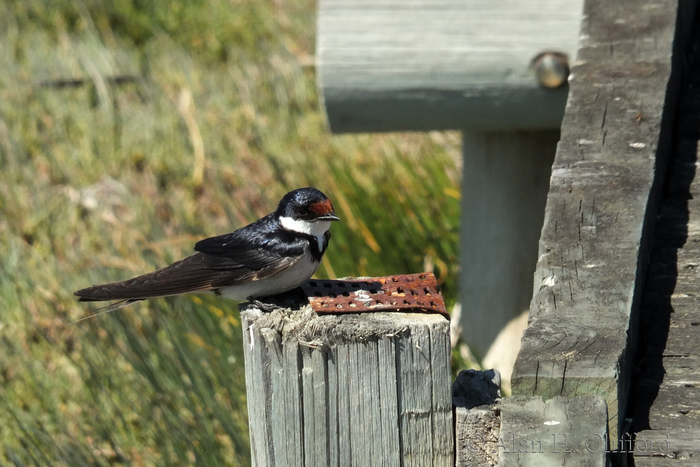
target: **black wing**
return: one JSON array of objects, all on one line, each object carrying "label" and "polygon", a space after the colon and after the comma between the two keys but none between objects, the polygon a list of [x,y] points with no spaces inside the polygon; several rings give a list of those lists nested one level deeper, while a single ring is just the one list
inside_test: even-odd
[{"label": "black wing", "polygon": [[282,258],[301,256],[309,246],[308,240],[301,236],[290,233],[278,226],[271,214],[257,221],[232,233],[208,238],[195,243],[194,250],[213,257],[209,267],[216,269],[228,269],[239,266],[251,270],[260,270],[268,268]]},{"label": "black wing", "polygon": [[198,252],[162,269],[124,281],[94,286],[74,292],[82,301],[129,300],[150,298],[211,290],[237,283],[262,279],[275,274],[291,266],[298,261],[308,246],[308,242],[301,238],[276,234],[272,231],[261,229],[252,233],[245,228],[230,234],[209,238],[199,242],[194,246]]}]

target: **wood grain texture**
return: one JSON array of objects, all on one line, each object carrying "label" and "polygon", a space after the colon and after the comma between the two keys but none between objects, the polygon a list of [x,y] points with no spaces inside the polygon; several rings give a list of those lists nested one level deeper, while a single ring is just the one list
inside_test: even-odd
[{"label": "wood grain texture", "polygon": [[673,0],[623,0],[619,1],[585,0],[582,39],[570,86],[570,91],[559,144],[553,167],[535,277],[530,321],[513,374],[513,393],[518,395],[567,396],[602,395],[607,403],[611,436],[616,436],[619,412],[625,413],[636,337],[637,311],[649,253],[649,241],[666,166],[678,86],[677,74],[672,74],[672,61],[678,2]]},{"label": "wood grain texture", "polygon": [[246,379],[253,465],[306,465],[371,465],[444,466],[453,465],[453,424],[452,420],[449,325],[444,317],[433,314],[377,313],[318,316],[307,306],[300,310],[280,309],[266,314],[250,307],[241,312],[244,331]]},{"label": "wood grain texture", "polygon": [[498,465],[498,449],[500,430],[500,404],[493,404],[476,407],[469,409],[462,407],[455,407],[455,430],[456,466],[470,466],[493,467]]},{"label": "wood grain texture", "polygon": [[517,0],[384,0],[380,1],[320,0],[318,9],[317,64],[318,85],[331,129],[335,132],[424,131],[436,129],[459,129],[486,130],[509,129],[554,129],[560,125],[568,88],[546,89],[539,86],[530,67],[531,60],[543,51],[556,50],[569,55],[571,61],[575,56],[582,10],[582,0],[539,0],[524,2]]},{"label": "wood grain texture", "polygon": [[606,447],[605,440],[607,424],[606,403],[602,397],[557,397],[544,401],[539,397],[519,397],[504,398],[501,402],[501,428],[498,449],[498,467],[568,467],[606,467]]}]

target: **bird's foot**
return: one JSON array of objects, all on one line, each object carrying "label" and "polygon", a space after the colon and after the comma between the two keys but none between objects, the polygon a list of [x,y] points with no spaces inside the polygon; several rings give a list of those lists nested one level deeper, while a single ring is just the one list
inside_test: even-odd
[{"label": "bird's foot", "polygon": [[254,298],[256,297],[247,297],[250,304],[264,312],[270,312],[282,308],[286,308],[297,309],[306,304],[308,304],[308,300],[305,294],[301,288],[296,288],[289,291],[276,295]]},{"label": "bird's foot", "polygon": [[264,302],[258,299],[252,298],[254,297],[249,297],[247,300],[255,307],[259,309],[264,312],[271,312],[280,308],[280,305],[276,303]]}]

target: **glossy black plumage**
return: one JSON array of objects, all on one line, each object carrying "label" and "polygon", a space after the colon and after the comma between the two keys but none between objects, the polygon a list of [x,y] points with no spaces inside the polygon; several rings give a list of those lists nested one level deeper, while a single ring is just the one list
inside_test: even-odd
[{"label": "glossy black plumage", "polygon": [[274,280],[274,276],[290,268],[308,256],[316,263],[320,261],[330,239],[330,232],[324,231],[321,241],[311,234],[286,229],[279,220],[284,217],[297,221],[305,221],[304,225],[312,225],[316,222],[338,220],[335,216],[330,201],[322,192],[313,188],[302,188],[288,193],[280,202],[276,211],[234,232],[201,240],[194,247],[196,253],[159,270],[124,281],[88,287],[74,293],[82,301],[124,300],[128,303],[142,299],[196,292],[216,291],[221,288],[255,281]]}]

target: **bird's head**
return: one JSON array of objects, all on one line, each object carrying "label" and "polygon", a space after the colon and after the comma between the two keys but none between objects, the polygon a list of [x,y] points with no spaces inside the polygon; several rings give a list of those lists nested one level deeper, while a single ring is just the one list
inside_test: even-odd
[{"label": "bird's head", "polygon": [[290,192],[285,195],[280,202],[276,212],[283,227],[288,230],[314,235],[321,235],[330,228],[330,221],[336,221],[341,220],[335,215],[332,202],[328,197],[316,188],[307,187],[297,189]]}]

